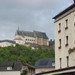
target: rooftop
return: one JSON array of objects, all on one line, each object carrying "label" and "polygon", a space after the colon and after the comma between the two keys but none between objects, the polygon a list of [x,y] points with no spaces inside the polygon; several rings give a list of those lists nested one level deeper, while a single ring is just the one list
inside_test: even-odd
[{"label": "rooftop", "polygon": [[23,37],[25,36],[34,37],[43,38],[48,39],[48,38],[45,32],[33,31],[34,32],[25,31],[21,30],[23,31],[17,30],[15,35],[19,35]]},{"label": "rooftop", "polygon": [[6,71],[7,69],[7,67],[12,67],[12,70],[17,70],[15,71],[21,70],[22,66],[22,65],[21,61],[11,62],[13,61],[7,61],[5,62],[0,62],[0,70],[2,71]]},{"label": "rooftop", "polygon": [[15,41],[11,40],[0,40],[0,43],[5,42],[7,42],[15,44]]},{"label": "rooftop", "polygon": [[44,59],[40,59],[36,62],[35,67],[36,68],[54,68],[55,66],[51,64],[55,64],[55,59],[53,58],[42,58]]},{"label": "rooftop", "polygon": [[74,1],[74,3],[64,10],[52,18],[55,19],[62,15],[68,11],[75,7],[75,0]]}]

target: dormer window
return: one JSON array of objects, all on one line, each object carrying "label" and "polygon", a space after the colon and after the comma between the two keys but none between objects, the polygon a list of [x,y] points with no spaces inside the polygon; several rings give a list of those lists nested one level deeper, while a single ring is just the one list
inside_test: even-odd
[{"label": "dormer window", "polygon": [[12,67],[7,67],[7,70],[12,70]]},{"label": "dormer window", "polygon": [[59,23],[59,28],[58,33],[62,32],[61,31],[61,23]]},{"label": "dormer window", "polygon": [[68,19],[66,19],[66,25],[65,30],[69,29],[68,28]]},{"label": "dormer window", "polygon": [[55,62],[53,60],[52,62],[52,66],[55,66]]}]

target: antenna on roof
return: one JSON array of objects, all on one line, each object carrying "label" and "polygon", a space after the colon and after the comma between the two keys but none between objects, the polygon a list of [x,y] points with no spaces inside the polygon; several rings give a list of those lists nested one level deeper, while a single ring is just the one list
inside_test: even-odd
[{"label": "antenna on roof", "polygon": [[74,0],[74,4],[75,4],[75,0]]},{"label": "antenna on roof", "polygon": [[19,25],[18,27],[18,32],[19,30]]}]

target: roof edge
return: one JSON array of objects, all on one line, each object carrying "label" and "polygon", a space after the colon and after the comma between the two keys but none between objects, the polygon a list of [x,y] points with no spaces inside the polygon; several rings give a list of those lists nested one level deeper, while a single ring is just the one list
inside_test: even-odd
[{"label": "roof edge", "polygon": [[56,19],[57,18],[71,9],[75,7],[75,3],[74,3],[68,7],[55,16],[51,19]]}]

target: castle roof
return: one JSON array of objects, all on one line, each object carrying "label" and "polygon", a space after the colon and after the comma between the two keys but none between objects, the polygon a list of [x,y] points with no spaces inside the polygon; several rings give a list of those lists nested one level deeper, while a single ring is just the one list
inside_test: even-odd
[{"label": "castle roof", "polygon": [[48,39],[47,35],[45,34],[47,33],[35,31],[34,32],[24,31],[17,30],[15,35],[19,35],[25,37],[23,36],[35,37]]},{"label": "castle roof", "polygon": [[41,38],[43,38],[48,39],[47,35],[45,34],[47,33],[36,31],[34,31],[34,32],[36,36],[36,37]]},{"label": "castle roof", "polygon": [[25,37],[23,36],[27,36],[34,37],[34,36],[33,32],[26,31],[22,31],[18,30],[16,31],[16,35],[19,35]]}]

